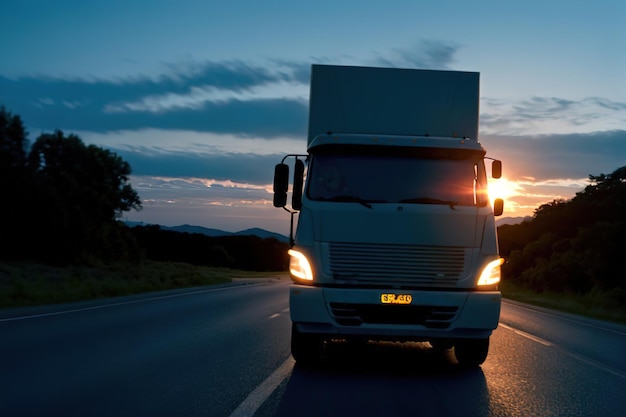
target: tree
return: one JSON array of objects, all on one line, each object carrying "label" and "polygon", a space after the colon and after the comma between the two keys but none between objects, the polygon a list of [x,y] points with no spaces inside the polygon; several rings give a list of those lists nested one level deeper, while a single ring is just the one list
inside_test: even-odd
[{"label": "tree", "polygon": [[537,291],[546,290],[579,293],[587,293],[593,290],[598,291],[626,290],[626,282],[618,271],[621,269],[623,249],[626,245],[626,167],[620,167],[610,174],[589,175],[591,184],[569,201],[557,200],[539,207],[531,221],[511,226],[501,226],[498,230],[501,253],[508,260],[502,270],[504,278],[519,282]]},{"label": "tree", "polygon": [[107,246],[104,241],[106,236],[117,236],[110,230],[124,211],[141,208],[141,201],[128,182],[131,171],[130,165],[113,152],[92,145],[86,146],[78,136],[74,135],[65,136],[61,130],[51,134],[42,134],[34,143],[28,157],[28,164],[33,174],[33,193],[34,197],[31,213],[34,228],[31,232],[39,235],[39,242],[36,246],[45,257],[64,261],[75,260],[83,256],[106,256],[102,251]]},{"label": "tree", "polygon": [[25,214],[29,185],[29,177],[26,162],[26,150],[27,144],[25,128],[20,117],[7,111],[4,107],[0,107],[0,189],[2,193],[2,201],[0,205],[0,253],[9,254],[17,250],[16,243],[21,232],[20,224],[27,220]]},{"label": "tree", "polygon": [[103,259],[113,257],[136,256],[139,252],[133,237],[125,226],[117,220],[123,212],[141,208],[141,201],[129,183],[130,165],[115,153],[93,145],[86,146],[77,135],[65,136],[62,131],[40,135],[28,152],[27,134],[21,119],[0,106],[0,187],[2,194],[0,209],[0,257],[6,259],[16,258],[63,262],[68,262],[88,258]]},{"label": "tree", "polygon": [[17,115],[13,115],[4,108],[6,107],[0,107],[0,179],[7,180],[7,175],[19,170],[25,166],[26,158],[26,152],[25,150],[27,145],[26,134],[21,118]]}]

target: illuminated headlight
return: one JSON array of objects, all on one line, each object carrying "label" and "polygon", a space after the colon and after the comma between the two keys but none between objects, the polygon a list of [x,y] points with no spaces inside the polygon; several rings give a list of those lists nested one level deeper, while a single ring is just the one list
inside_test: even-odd
[{"label": "illuminated headlight", "polygon": [[485,286],[494,285],[500,282],[501,278],[501,264],[504,263],[504,258],[499,258],[499,259],[492,261],[486,265],[482,272],[477,284],[479,286]]},{"label": "illuminated headlight", "polygon": [[289,267],[291,275],[295,278],[306,281],[313,281],[313,275],[311,267],[309,262],[304,254],[295,250],[291,249],[287,252],[290,256],[290,263]]}]

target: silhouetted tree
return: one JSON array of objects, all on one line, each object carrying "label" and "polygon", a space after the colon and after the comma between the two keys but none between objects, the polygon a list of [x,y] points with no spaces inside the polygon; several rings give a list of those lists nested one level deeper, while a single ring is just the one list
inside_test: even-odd
[{"label": "silhouetted tree", "polygon": [[26,132],[20,117],[9,113],[3,105],[0,109],[0,171],[3,175],[2,179],[5,179],[5,173],[11,173],[24,168],[26,160],[26,149],[27,145]]},{"label": "silhouetted tree", "polygon": [[113,152],[92,145],[86,146],[78,136],[70,134],[67,138],[60,130],[52,134],[42,134],[34,143],[28,157],[28,164],[33,173],[33,189],[34,199],[31,214],[34,220],[32,233],[39,236],[37,247],[46,258],[60,260],[75,260],[83,256],[106,256],[102,251],[105,246],[105,238],[120,234],[110,230],[116,226],[116,219],[125,211],[141,208],[141,201],[128,182],[131,171],[130,165]]},{"label": "silhouetted tree", "polygon": [[589,175],[590,184],[570,201],[556,200],[539,207],[531,220],[515,225],[505,225],[498,228],[501,254],[508,260],[503,267],[504,279],[515,281],[537,291],[547,290],[561,292],[586,293],[598,290],[603,291],[620,290],[615,294],[624,294],[626,290],[626,281],[619,272],[622,268],[623,249],[626,245],[626,167],[620,167],[611,174]]},{"label": "silhouetted tree", "polygon": [[281,271],[286,270],[289,262],[287,251],[289,247],[288,242],[282,242],[274,238],[262,238],[255,236],[227,236],[213,237],[195,233],[184,233],[168,230],[163,230],[158,226],[151,225],[149,226],[138,226],[130,229],[139,245],[144,249],[146,258],[154,261],[183,262],[198,265],[232,268],[236,269],[262,271]]},{"label": "silhouetted tree", "polygon": [[30,177],[27,169],[26,154],[27,141],[25,128],[20,117],[7,111],[4,107],[0,107],[0,187],[2,198],[0,205],[0,253],[5,255],[12,255],[24,249],[20,243],[23,222],[28,221],[26,214],[30,185]]}]

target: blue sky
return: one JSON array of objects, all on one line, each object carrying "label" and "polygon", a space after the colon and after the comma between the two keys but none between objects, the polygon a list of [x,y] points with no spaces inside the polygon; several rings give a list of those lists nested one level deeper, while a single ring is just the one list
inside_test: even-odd
[{"label": "blue sky", "polygon": [[6,0],[0,3],[0,104],[24,120],[32,142],[42,133],[58,129],[119,153],[133,168],[132,184],[143,200],[144,209],[126,214],[125,219],[166,225],[191,224],[234,231],[256,226],[287,234],[288,215],[272,207],[270,194],[273,166],[287,152],[305,152],[309,71],[313,63],[477,71],[481,73],[481,139],[491,156],[504,160],[506,178],[494,187],[506,198],[505,216],[531,215],[537,206],[557,198],[570,198],[583,189],[589,174],[609,173],[626,163],[626,30],[624,1],[375,1],[91,1],[52,1]]}]

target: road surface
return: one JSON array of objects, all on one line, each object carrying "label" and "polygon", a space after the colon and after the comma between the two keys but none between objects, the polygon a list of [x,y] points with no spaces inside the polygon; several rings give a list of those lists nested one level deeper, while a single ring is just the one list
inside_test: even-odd
[{"label": "road surface", "polygon": [[58,306],[0,311],[0,416],[285,416],[387,416],[391,415],[450,416],[626,416],[626,328],[505,301],[499,327],[492,336],[490,355],[479,369],[465,370],[458,368],[451,353],[434,353],[426,343],[370,343],[355,351],[334,343],[323,366],[314,370],[295,367],[289,353],[288,280],[269,279],[254,283],[240,282],[233,286],[207,287]]}]

